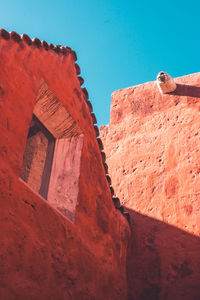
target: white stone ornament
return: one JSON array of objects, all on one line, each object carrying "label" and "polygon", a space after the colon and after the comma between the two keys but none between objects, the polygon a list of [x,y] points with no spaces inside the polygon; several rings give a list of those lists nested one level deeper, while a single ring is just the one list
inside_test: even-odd
[{"label": "white stone ornament", "polygon": [[176,87],[176,84],[171,76],[167,73],[163,71],[161,71],[157,76],[157,80],[156,80],[158,88],[159,88],[160,93],[165,94],[165,93],[169,93],[175,91]]}]

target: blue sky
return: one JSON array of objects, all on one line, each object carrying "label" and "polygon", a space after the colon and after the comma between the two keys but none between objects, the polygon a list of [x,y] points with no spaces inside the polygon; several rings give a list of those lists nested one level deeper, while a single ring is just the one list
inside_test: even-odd
[{"label": "blue sky", "polygon": [[50,43],[59,44],[73,48],[78,54],[78,63],[81,67],[82,77],[86,80],[84,85],[88,90],[99,125],[109,124],[111,95],[113,91],[142,83],[155,80],[157,73],[161,70],[167,71],[171,76],[176,77],[198,72],[200,59],[200,23],[199,19],[200,1],[171,1],[151,1],[139,0],[135,1],[109,0],[64,0],[51,1],[7,0],[1,1],[0,16],[0,28],[4,28],[9,31],[16,30],[19,34],[26,33],[32,38],[37,37]]}]

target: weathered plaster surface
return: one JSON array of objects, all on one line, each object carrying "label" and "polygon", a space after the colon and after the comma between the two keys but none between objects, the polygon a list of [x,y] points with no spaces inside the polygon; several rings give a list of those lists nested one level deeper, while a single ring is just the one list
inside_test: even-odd
[{"label": "weathered plaster surface", "polygon": [[[91,116],[77,77],[74,60],[74,56],[58,54],[53,50],[46,51],[43,47],[29,46],[22,41],[18,43],[0,38],[0,130],[1,134],[0,143],[0,203],[1,207],[0,224],[0,298],[6,300],[19,300],[35,299],[40,300],[75,299],[126,299],[126,251],[129,235],[129,230],[126,219],[114,207],[96,139]],[[76,122],[84,136],[84,140],[80,162],[79,190],[77,200],[75,225],[71,223],[64,215],[55,209],[51,204],[36,193],[24,182],[19,178],[27,136],[42,78]]]},{"label": "weathered plaster surface", "polygon": [[48,201],[56,208],[69,218],[73,222],[75,222],[75,214],[76,206],[79,190],[80,165],[82,152],[83,142],[84,137],[82,135],[78,136],[64,139],[59,139],[56,141],[56,145],[54,154],[54,158],[51,175],[48,197]]},{"label": "weathered plaster surface", "polygon": [[108,166],[114,188],[118,196],[131,215],[131,221],[132,235],[127,263],[127,269],[129,288],[129,299],[169,299],[184,300],[199,299],[200,295],[200,171],[200,135],[199,131],[200,119],[200,74],[198,73],[174,79],[178,88],[171,94],[160,94],[155,82],[148,83],[114,92],[112,97],[111,112],[111,124],[101,128],[101,137],[104,143]]}]

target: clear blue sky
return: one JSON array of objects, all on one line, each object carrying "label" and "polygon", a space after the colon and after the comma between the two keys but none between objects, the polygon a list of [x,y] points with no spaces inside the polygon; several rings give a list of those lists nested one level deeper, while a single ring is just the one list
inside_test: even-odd
[{"label": "clear blue sky", "polygon": [[166,0],[162,1],[154,0],[150,1],[140,0],[135,1],[109,0],[59,0],[55,1],[49,0],[29,0],[7,0],[0,3],[0,28],[4,28],[9,31],[16,30],[19,34],[26,33],[32,38],[37,37],[50,43],[59,44],[72,47],[77,53],[79,64],[82,72],[82,76],[85,80],[85,86],[88,90],[99,125],[109,124],[111,93],[115,90],[154,80],[160,70],[166,71],[173,77],[181,76],[199,71],[200,57],[200,1],[178,1]]}]

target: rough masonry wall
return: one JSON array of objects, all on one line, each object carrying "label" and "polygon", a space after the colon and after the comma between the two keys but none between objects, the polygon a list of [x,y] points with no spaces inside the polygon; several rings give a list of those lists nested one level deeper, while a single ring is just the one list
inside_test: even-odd
[{"label": "rough masonry wall", "polygon": [[[126,219],[114,207],[97,143],[91,116],[77,77],[73,53],[57,53],[58,48],[47,50],[47,43],[42,45],[36,40],[31,46],[26,35],[22,41],[14,34],[9,37],[4,32],[4,38],[0,37],[0,181],[0,204],[1,208],[0,221],[0,299],[9,300],[29,300],[100,299],[125,299],[127,290],[126,285],[126,251],[129,234],[129,229]],[[84,140],[81,160],[78,198],[77,203],[75,224],[71,223],[65,216],[55,209],[19,178],[27,136],[40,83],[43,77],[49,88],[63,104],[81,129],[84,136]]]},{"label": "rough masonry wall", "polygon": [[129,289],[129,299],[156,299],[197,300],[200,296],[200,172],[200,135],[199,131],[200,121],[200,73],[195,74],[175,79],[177,86],[177,90],[171,94],[160,95],[155,82],[148,83],[114,92],[112,96],[111,113],[111,123],[101,128],[100,134],[104,144],[105,151],[107,155],[107,161],[115,192],[130,213],[132,234],[127,263],[127,270]]}]

